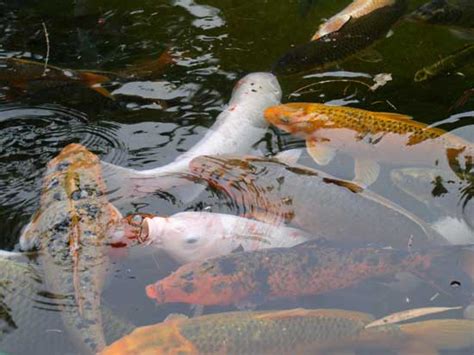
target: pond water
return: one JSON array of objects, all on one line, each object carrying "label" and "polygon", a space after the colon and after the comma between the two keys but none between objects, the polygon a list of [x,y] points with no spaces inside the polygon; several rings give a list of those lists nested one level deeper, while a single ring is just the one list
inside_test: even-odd
[{"label": "pond water", "polygon": [[[0,1],[0,58],[17,57],[65,68],[117,73],[137,63],[146,63],[156,59],[166,50],[172,54],[174,63],[159,69],[152,77],[117,79],[102,85],[113,94],[113,100],[85,86],[41,87],[30,90],[14,90],[7,84],[0,86],[0,249],[17,251],[21,231],[38,207],[42,180],[47,163],[69,143],[81,143],[107,163],[140,170],[164,165],[192,147],[205,133],[226,105],[237,80],[250,72],[270,70],[277,59],[295,45],[307,42],[318,26],[349,3],[345,0],[319,0],[309,7],[301,7],[304,1],[162,0],[115,1],[103,0],[8,0]],[[474,142],[474,97],[456,105],[465,92],[474,87],[474,65],[466,66],[449,75],[443,75],[430,81],[415,84],[413,77],[418,70],[472,41],[473,34],[460,34],[451,28],[414,22],[402,19],[386,37],[365,51],[326,69],[279,79],[283,92],[282,102],[322,102],[356,107],[374,111],[394,111],[412,116],[418,121],[442,127]],[[194,310],[184,304],[157,305],[145,296],[145,286],[170,274],[178,266],[166,253],[137,246],[129,250],[117,249],[112,259],[103,293],[104,302],[115,312],[137,325],[158,323],[171,313],[193,314]],[[266,303],[257,309],[318,308],[337,308],[362,311],[381,316],[403,309],[427,306],[456,306],[465,300],[438,293],[436,289],[426,285],[398,286],[393,279],[367,281],[355,287],[322,295]],[[112,201],[122,214],[145,213],[168,215],[182,211],[202,210],[238,214],[238,207],[209,188],[198,199],[188,203],[159,192],[136,198],[114,194]],[[382,169],[381,178],[369,189],[395,202],[431,223],[439,220],[443,210],[428,206],[402,193],[390,183],[390,170]],[[36,354],[64,354],[77,352],[61,323],[54,322],[46,337],[43,328],[29,335],[36,341]],[[269,156],[288,149],[305,147],[304,141],[272,127],[254,147],[260,154]],[[353,161],[343,155],[321,169],[342,179],[353,179]],[[378,74],[390,74],[393,79],[375,90],[371,89]],[[236,309],[232,307],[205,307],[204,314]],[[305,152],[299,163],[320,169]],[[45,315],[58,311],[53,307],[39,307]],[[412,10],[426,1],[412,0],[409,5]],[[21,345],[22,339],[18,339],[18,353],[29,353]],[[473,354],[472,349],[445,353]],[[312,201],[307,201],[307,210],[312,210]],[[54,304],[55,300],[51,298],[46,303]]]}]

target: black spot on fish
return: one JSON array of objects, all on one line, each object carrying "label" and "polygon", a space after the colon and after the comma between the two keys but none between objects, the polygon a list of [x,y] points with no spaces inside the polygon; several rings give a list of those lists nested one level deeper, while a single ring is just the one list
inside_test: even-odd
[{"label": "black spot on fish", "polygon": [[219,261],[219,268],[220,272],[224,275],[229,275],[233,274],[237,271],[237,267],[235,263],[232,259],[224,258],[223,259]]},{"label": "black spot on fish", "polygon": [[265,268],[259,268],[254,274],[254,279],[258,286],[258,288],[257,293],[258,293],[260,297],[266,297],[271,291],[270,285],[269,284],[269,280],[270,272]]},{"label": "black spot on fish", "polygon": [[184,287],[182,287],[183,292],[187,293],[188,294],[192,294],[195,290],[195,286],[191,283],[186,283]]},{"label": "black spot on fish", "polygon": [[81,199],[81,191],[79,190],[75,190],[75,191],[71,193],[71,199],[76,201],[80,199]]},{"label": "black spot on fish", "polygon": [[399,265],[404,262],[406,255],[406,253],[399,251],[393,251],[390,255],[390,263],[393,265]]},{"label": "black spot on fish", "polygon": [[258,90],[252,89],[251,90],[251,91],[256,93],[257,91]]},{"label": "black spot on fish", "polygon": [[181,276],[181,278],[187,281],[192,281],[194,277],[194,273],[195,272],[191,271],[187,273],[186,273]]},{"label": "black spot on fish", "polygon": [[51,189],[57,187],[59,184],[59,182],[57,178],[53,178],[50,182],[47,188],[47,189]]},{"label": "black spot on fish", "polygon": [[218,282],[217,284],[213,284],[212,287],[212,291],[215,293],[220,293],[228,287],[228,285],[224,282]]},{"label": "black spot on fish", "polygon": [[68,162],[61,162],[63,163],[58,164],[56,170],[57,171],[62,171],[66,169],[70,166],[70,163]]}]

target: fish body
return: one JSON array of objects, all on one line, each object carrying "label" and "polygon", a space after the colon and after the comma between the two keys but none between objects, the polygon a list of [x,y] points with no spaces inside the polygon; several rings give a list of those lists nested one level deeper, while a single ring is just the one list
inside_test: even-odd
[{"label": "fish body", "polygon": [[411,18],[433,24],[437,24],[451,26],[457,26],[467,28],[474,28],[474,3],[470,0],[433,0],[421,6],[411,14]]},{"label": "fish body", "polygon": [[270,108],[265,111],[265,118],[272,124],[285,131],[302,137],[306,139],[308,151],[317,163],[321,165],[327,165],[338,151],[351,155],[355,158],[355,180],[369,185],[375,181],[379,172],[378,162],[401,165],[419,165],[448,170],[452,170],[457,174],[471,174],[471,163],[474,156],[474,144],[438,128],[429,127],[425,124],[413,120],[407,116],[391,113],[373,112],[349,107],[329,106],[324,104],[310,103],[291,103]]},{"label": "fish body", "polygon": [[278,226],[242,217],[218,213],[198,212],[183,212],[167,217],[145,218],[143,227],[146,242],[164,250],[181,263],[201,260],[211,257],[228,254],[237,249],[248,250],[255,250],[276,247],[289,247],[299,244],[308,240],[310,235],[300,230],[284,226]]},{"label": "fish body", "polygon": [[290,223],[304,230],[314,232],[329,239],[340,242],[374,243],[405,249],[411,236],[414,247],[423,247],[432,244],[442,244],[447,242],[422,221],[399,206],[368,190],[364,190],[356,184],[335,178],[316,170],[267,158],[230,156],[196,157],[190,164],[190,171],[199,179],[206,181],[210,186],[223,192],[233,200],[236,209],[246,211],[246,215],[269,221]]},{"label": "fish body", "polygon": [[[228,107],[220,113],[215,122],[209,130],[199,142],[185,153],[180,155],[171,163],[152,169],[138,171],[133,169],[127,169],[108,164],[104,167],[111,173],[107,180],[109,185],[117,185],[123,195],[129,194],[133,195],[149,193],[158,190],[166,190],[173,186],[182,184],[176,177],[189,172],[188,165],[194,157],[206,154],[246,154],[253,150],[253,146],[267,133],[268,124],[263,117],[263,111],[268,107],[279,103],[282,95],[281,88],[276,77],[270,73],[251,73],[239,80],[235,86]],[[189,197],[195,192],[187,194],[186,199],[193,200]]]},{"label": "fish body", "polygon": [[235,86],[228,106],[217,118],[215,123],[200,141],[185,153],[177,157],[174,162],[158,168],[136,172],[142,175],[157,175],[188,172],[187,167],[192,158],[202,155],[214,154],[246,153],[251,151],[253,145],[265,135],[268,124],[263,117],[263,112],[266,108],[279,102],[282,94],[281,88],[276,77],[269,73],[252,73],[239,80]]},{"label": "fish body", "polygon": [[43,270],[48,291],[74,300],[73,305],[62,309],[62,314],[65,325],[85,351],[97,351],[105,346],[100,311],[100,301],[102,285],[107,259],[106,253],[108,229],[120,221],[121,215],[107,200],[104,195],[106,188],[101,175],[99,158],[79,144],[70,144],[62,150],[58,156],[49,162],[43,181],[43,187],[39,209],[21,237],[20,243],[23,247],[35,243],[39,251],[39,260]]},{"label": "fish body", "polygon": [[96,91],[102,95],[111,98],[111,94],[99,84],[110,81],[110,79],[103,75],[85,71],[79,71],[61,68],[33,61],[15,58],[0,58],[0,82],[4,82],[13,87],[27,91],[30,90],[34,91],[73,85],[74,84],[84,85]]},{"label": "fish body", "polygon": [[387,6],[393,6],[397,0],[355,0],[341,11],[323,23],[318,29],[311,39],[313,41],[317,40],[322,37],[339,30],[351,19],[356,19],[369,14],[378,9]]},{"label": "fish body", "polygon": [[431,79],[444,73],[451,71],[457,70],[462,67],[472,62],[474,58],[474,45],[471,44],[463,47],[462,49],[457,50],[454,52],[434,63],[426,67],[421,69],[415,73],[414,82],[420,82]]},{"label": "fish body", "polygon": [[385,36],[395,22],[404,14],[406,7],[406,0],[396,0],[392,5],[384,6],[376,9],[367,14],[357,18],[352,18],[345,22],[343,26],[336,31],[327,34],[315,40],[299,46],[291,50],[278,59],[273,68],[273,72],[279,75],[292,75],[318,69],[323,69],[328,66],[345,59],[368,47],[377,40]]},{"label": "fish body", "polygon": [[472,346],[473,341],[470,334],[474,329],[474,320],[436,320],[398,325],[394,324],[374,327],[366,329],[365,327],[373,318],[370,314],[336,309],[292,309],[279,311],[241,312],[231,312],[208,315],[190,319],[176,316],[159,324],[137,328],[132,333],[104,349],[103,355],[126,354],[175,354],[179,353],[194,354],[324,354],[346,350],[367,349],[400,349],[421,343],[422,349],[460,349]]},{"label": "fish body", "polygon": [[419,275],[434,273],[441,282],[443,287],[449,288],[445,273],[453,273],[463,281],[469,294],[470,283],[467,275],[456,266],[457,261],[451,261],[452,269],[448,264],[450,257],[460,257],[457,247],[414,252],[391,249],[338,247],[324,240],[315,240],[290,248],[277,248],[248,252],[241,252],[183,265],[170,275],[146,287],[148,297],[154,299],[160,304],[177,302],[202,305],[221,305],[260,304],[271,300],[321,294],[355,285],[360,282],[375,277],[380,277],[406,271],[412,271]]}]

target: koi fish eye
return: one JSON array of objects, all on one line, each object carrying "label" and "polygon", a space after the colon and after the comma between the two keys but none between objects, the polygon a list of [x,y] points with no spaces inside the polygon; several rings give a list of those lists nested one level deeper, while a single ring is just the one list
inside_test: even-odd
[{"label": "koi fish eye", "polygon": [[189,236],[184,239],[185,244],[188,245],[194,245],[199,241],[199,237],[197,236]]}]

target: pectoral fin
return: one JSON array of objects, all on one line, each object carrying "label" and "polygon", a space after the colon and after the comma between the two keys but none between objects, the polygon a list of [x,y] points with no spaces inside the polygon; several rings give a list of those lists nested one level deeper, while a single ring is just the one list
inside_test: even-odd
[{"label": "pectoral fin", "polygon": [[303,150],[301,149],[292,149],[284,151],[283,151],[275,155],[274,158],[286,164],[291,165],[296,164],[301,156]]},{"label": "pectoral fin", "polygon": [[397,323],[428,315],[454,310],[458,310],[463,307],[426,307],[424,308],[420,308],[407,310],[391,314],[387,316],[374,321],[370,323],[365,326],[366,330],[368,328],[390,324]]},{"label": "pectoral fin", "polygon": [[330,163],[334,157],[336,153],[336,149],[332,148],[326,143],[318,141],[311,139],[307,139],[306,143],[307,145],[307,150],[309,154],[318,165],[324,166]]},{"label": "pectoral fin", "polygon": [[189,319],[189,317],[183,314],[177,313],[170,313],[164,320],[163,322],[173,321],[180,320],[185,320]]},{"label": "pectoral fin", "polygon": [[379,164],[372,160],[362,159],[355,159],[355,177],[353,181],[364,187],[370,186],[372,184],[376,181],[380,173],[380,168]]}]

